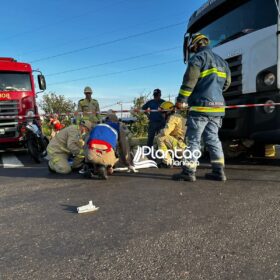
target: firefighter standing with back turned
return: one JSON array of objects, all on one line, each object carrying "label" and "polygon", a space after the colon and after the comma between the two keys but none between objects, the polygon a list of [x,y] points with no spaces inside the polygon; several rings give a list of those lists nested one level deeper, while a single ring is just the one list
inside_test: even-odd
[{"label": "firefighter standing with back turned", "polygon": [[[185,63],[189,52],[195,54],[188,60],[188,67],[184,76],[182,85],[177,98],[177,107],[183,107],[183,103],[187,103],[190,108],[189,114],[187,120],[187,134],[186,132],[187,145],[192,153],[196,150],[200,150],[200,144],[202,136],[209,153],[212,167],[212,172],[205,175],[207,179],[222,181],[226,181],[226,177],[224,171],[224,156],[221,142],[219,139],[218,132],[222,125],[222,118],[225,114],[225,102],[223,96],[223,92],[230,86],[231,80],[231,74],[227,63],[210,49],[209,44],[209,40],[204,34],[194,34],[189,38],[185,37],[184,47]],[[179,181],[190,181],[192,182],[196,180],[195,174],[197,165],[197,159],[193,155],[191,160],[185,162],[182,173],[173,175],[172,179]]]}]

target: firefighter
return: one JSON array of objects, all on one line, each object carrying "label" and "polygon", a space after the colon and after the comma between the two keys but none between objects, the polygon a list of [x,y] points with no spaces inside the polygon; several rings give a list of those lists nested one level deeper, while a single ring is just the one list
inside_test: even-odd
[{"label": "firefighter", "polygon": [[[115,114],[108,114],[106,118],[105,123],[97,124],[91,131],[87,142],[86,153],[86,164],[93,164],[93,173],[98,175],[98,179],[107,179],[107,174],[111,175],[113,172],[113,166],[120,160],[117,157],[116,152],[119,154],[120,158],[124,164],[130,168],[132,167],[131,164],[130,152],[128,140],[126,136],[126,131],[123,126],[119,121]],[[84,167],[84,169],[89,169]],[[85,175],[89,176],[90,174]]]},{"label": "firefighter", "polygon": [[166,124],[164,128],[160,132],[158,136],[156,137],[159,150],[163,151],[165,156],[161,164],[157,165],[160,167],[168,168],[172,166],[173,163],[170,154],[166,151],[171,150],[179,150],[183,151],[186,147],[184,140],[185,135],[186,131],[186,127],[185,125],[186,121],[184,117],[182,117],[179,113],[175,113],[175,107],[173,103],[169,101],[165,101],[159,106],[163,110],[171,110],[169,111],[162,112],[166,120]]},{"label": "firefighter", "polygon": [[[148,135],[147,146],[152,147],[153,145],[155,135],[164,127],[165,123],[165,122],[164,118],[160,112],[151,112],[148,114],[149,120]],[[142,106],[142,110],[146,110],[149,109],[153,110],[157,110],[160,106],[165,100],[161,99],[161,90],[156,88],[153,92],[154,99],[150,100],[147,102]]]},{"label": "firefighter", "polygon": [[79,99],[78,106],[78,110],[77,108],[78,113],[82,113],[83,115],[83,119],[85,120],[89,120],[94,123],[97,123],[100,119],[99,114],[100,110],[98,101],[96,99],[92,99],[92,93],[93,93],[92,89],[88,86],[86,86],[84,90],[85,98],[80,100]]},{"label": "firefighter", "polygon": [[[50,142],[47,148],[49,159],[49,163],[48,163],[50,171],[62,174],[66,174],[70,173],[72,169],[77,169],[81,167],[83,163],[84,159],[84,151],[83,147],[85,138],[91,129],[92,127],[92,123],[86,119],[85,121],[81,121],[79,125],[72,125],[68,127],[61,130]],[[74,156],[72,167],[68,161],[71,156]]]},{"label": "firefighter", "polygon": [[184,46],[185,62],[186,60],[186,53],[194,53],[188,62],[188,67],[184,76],[182,85],[177,98],[177,106],[182,107],[183,103],[187,104],[190,108],[189,114],[187,120],[187,130],[186,137],[188,146],[192,155],[191,159],[185,162],[182,173],[173,175],[173,180],[196,181],[195,173],[198,162],[194,152],[200,149],[201,138],[203,137],[204,142],[209,151],[212,168],[212,172],[205,175],[207,179],[222,181],[226,181],[226,177],[224,171],[224,156],[222,146],[218,136],[218,132],[222,125],[222,119],[225,114],[225,102],[223,96],[223,92],[230,86],[231,80],[231,76],[228,64],[220,57],[211,50],[209,46],[210,41],[204,34],[195,34],[188,38],[185,38]]}]

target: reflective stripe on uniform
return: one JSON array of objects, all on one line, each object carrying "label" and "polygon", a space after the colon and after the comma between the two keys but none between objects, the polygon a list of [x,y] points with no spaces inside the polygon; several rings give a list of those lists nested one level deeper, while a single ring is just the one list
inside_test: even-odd
[{"label": "reflective stripe on uniform", "polygon": [[63,146],[60,146],[60,149],[65,152],[69,154],[71,153],[70,150],[69,150]]},{"label": "reflective stripe on uniform", "polygon": [[84,149],[80,149],[80,151],[78,155],[75,156],[78,158],[84,158],[85,157],[84,154]]},{"label": "reflective stripe on uniform", "polygon": [[218,69],[216,68],[213,68],[206,70],[202,72],[201,71],[200,78],[203,78],[207,76],[212,74],[216,74],[220,77],[222,78],[226,78],[227,76],[228,75],[224,72],[218,71]]},{"label": "reflective stripe on uniform", "polygon": [[202,107],[194,106],[190,108],[190,111],[202,112],[209,113],[223,113],[225,112],[225,108],[223,107]]},{"label": "reflective stripe on uniform", "polygon": [[190,96],[192,92],[190,91],[186,91],[182,89],[180,89],[179,94],[180,94],[184,96],[189,97]]},{"label": "reflective stripe on uniform", "polygon": [[224,164],[225,162],[224,158],[219,158],[221,159],[217,159],[211,160],[211,163],[220,163]]},{"label": "reflective stripe on uniform", "polygon": [[224,162],[224,158],[220,158],[222,159],[212,160],[211,159],[211,164],[219,164],[217,165],[221,164],[219,165],[224,165],[225,161]]}]

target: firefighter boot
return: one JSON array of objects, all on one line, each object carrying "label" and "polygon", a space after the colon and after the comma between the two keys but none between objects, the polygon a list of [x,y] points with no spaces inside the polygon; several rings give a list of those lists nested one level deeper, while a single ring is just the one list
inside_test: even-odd
[{"label": "firefighter boot", "polygon": [[205,174],[205,178],[210,180],[221,181],[225,181],[227,180],[224,170],[225,169],[221,167],[219,168],[213,168],[212,172],[210,173]]},{"label": "firefighter boot", "polygon": [[55,170],[52,169],[50,165],[50,162],[48,162],[48,169],[50,173],[56,173]]},{"label": "firefighter boot", "polygon": [[196,180],[196,178],[195,173],[188,173],[182,172],[178,174],[174,174],[172,177],[172,180],[179,181],[184,181],[195,182]]},{"label": "firefighter boot", "polygon": [[98,179],[102,180],[106,180],[108,179],[107,170],[105,166],[99,166],[97,170],[97,173]]}]

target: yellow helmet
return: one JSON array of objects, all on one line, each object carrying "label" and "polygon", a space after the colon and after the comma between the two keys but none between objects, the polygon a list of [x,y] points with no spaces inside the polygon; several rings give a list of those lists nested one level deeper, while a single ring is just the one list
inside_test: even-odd
[{"label": "yellow helmet", "polygon": [[175,106],[172,102],[168,101],[166,101],[164,102],[160,105],[160,108],[163,110],[172,110]]},{"label": "yellow helmet", "polygon": [[189,53],[191,53],[193,52],[193,48],[202,40],[204,39],[207,43],[206,45],[208,45],[210,42],[209,38],[206,35],[199,33],[194,34],[190,36],[188,33],[186,33],[184,39],[184,44],[183,48],[184,56],[184,63],[187,63],[187,61],[189,58]]},{"label": "yellow helmet", "polygon": [[192,36],[189,47],[190,49],[194,47],[200,40],[205,39],[207,42],[208,45],[210,41],[208,37],[203,34],[199,33],[196,34],[192,35]]}]

